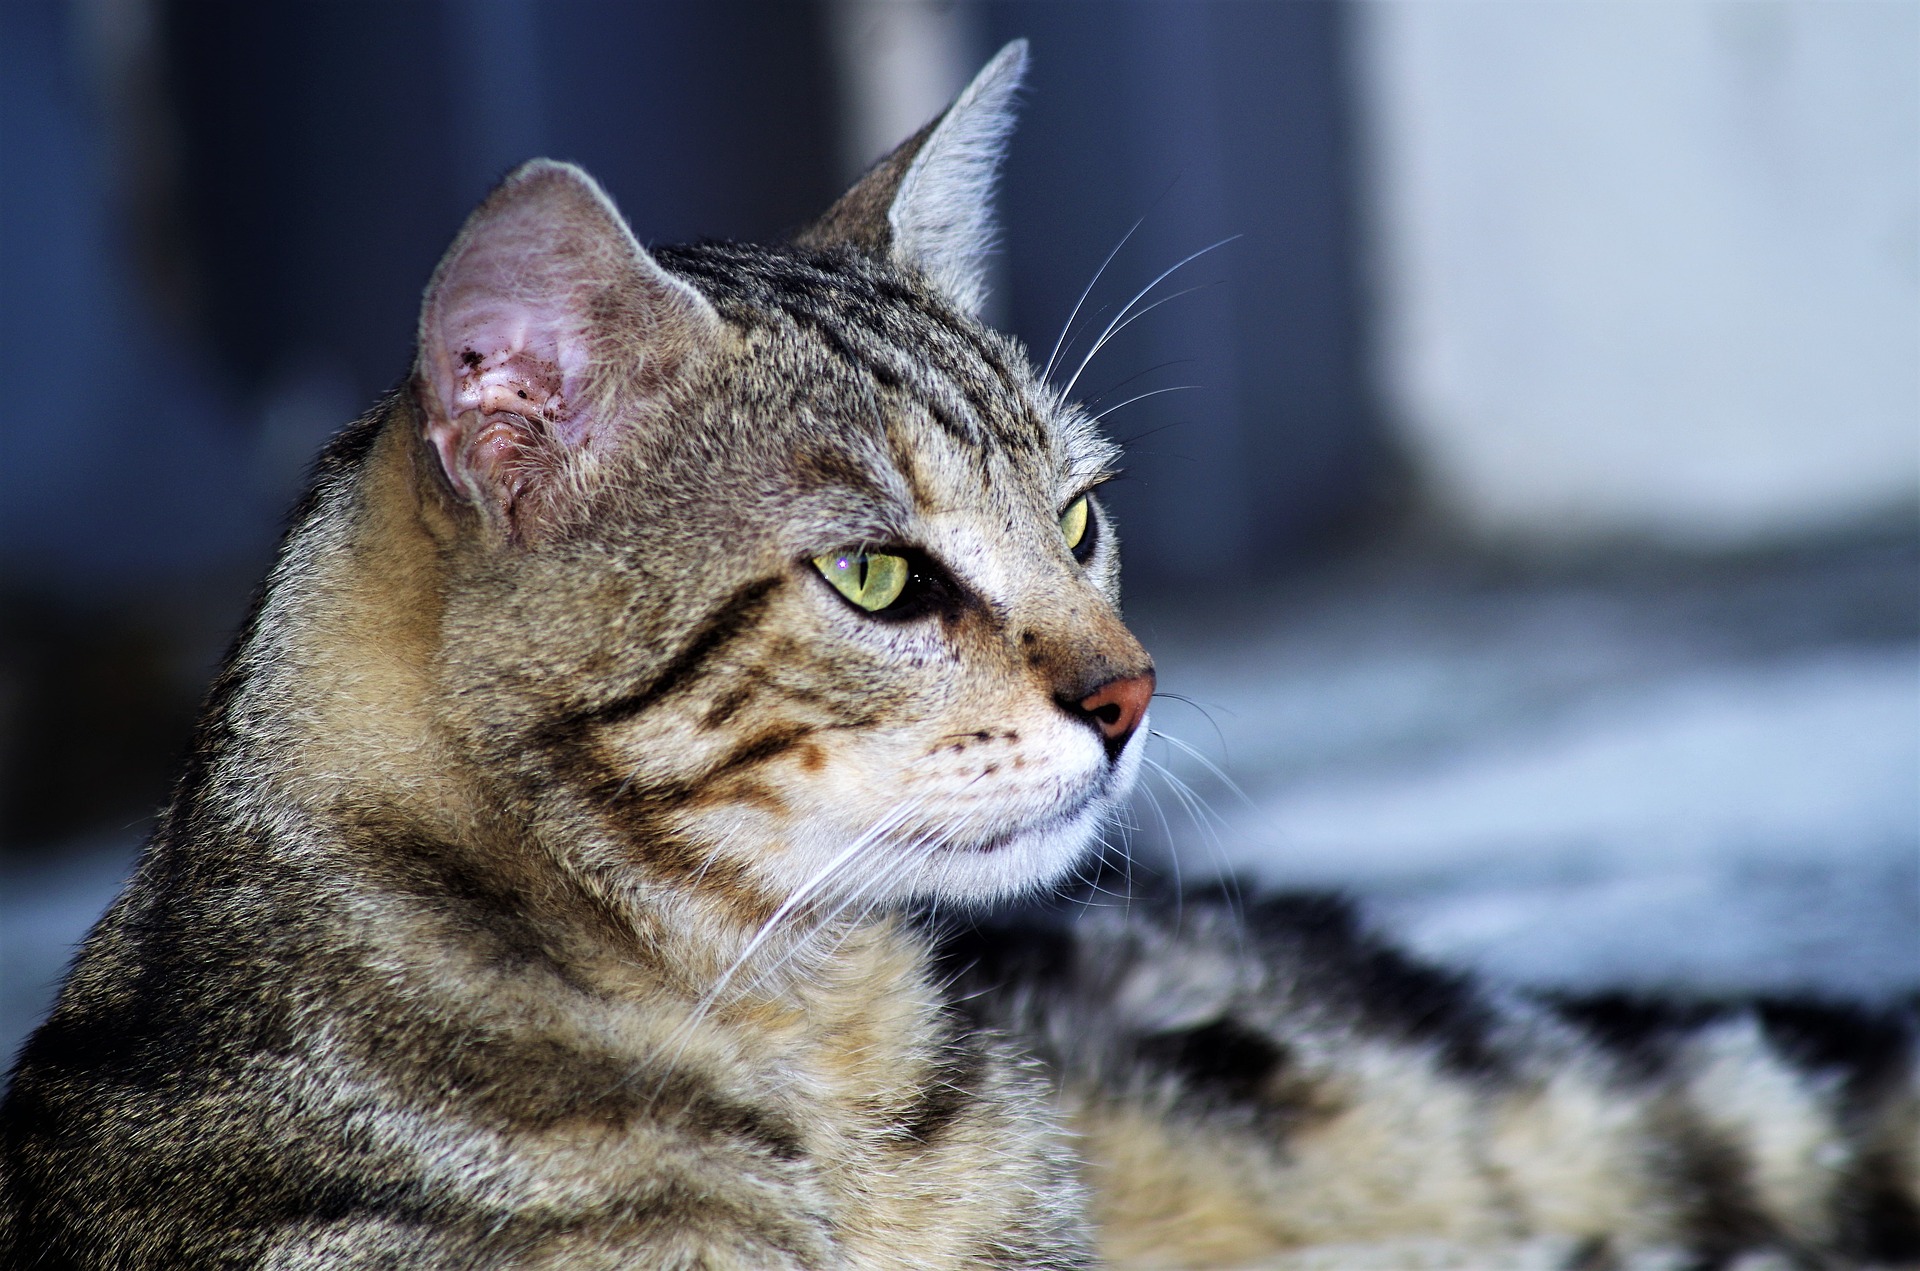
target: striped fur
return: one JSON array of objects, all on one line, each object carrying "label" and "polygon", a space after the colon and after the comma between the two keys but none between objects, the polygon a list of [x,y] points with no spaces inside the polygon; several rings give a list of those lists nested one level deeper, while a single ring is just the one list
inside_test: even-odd
[{"label": "striped fur", "polygon": [[[1037,380],[1021,348],[969,316],[987,228],[984,182],[1022,56],[1018,48],[791,245],[641,249],[596,185],[572,168],[538,161],[510,177],[469,222],[427,290],[415,373],[324,453],[272,571],[207,701],[192,758],[131,885],[87,940],[53,1014],[20,1055],[0,1117],[0,1264],[45,1267],[314,1266],[827,1268],[1310,1265],[1714,1266],[1772,1253],[1810,1267],[1913,1255],[1914,1061],[1904,1022],[1792,1012],[1666,1014],[1631,1002],[1509,1002],[1368,943],[1339,908],[1273,905],[1241,921],[1222,904],[938,941],[910,915],[917,899],[949,912],[1043,888],[1071,869],[1136,771],[1139,743],[1106,737],[1075,704],[1152,664],[1117,616],[1117,540],[1096,496],[1088,541],[1070,551],[1058,517],[1110,474],[1114,453],[1083,412]],[[908,555],[917,575],[896,609],[868,615],[831,589],[811,558],[874,547]]]},{"label": "striped fur", "polygon": [[1087,1160],[1102,1251],[1118,1266],[1902,1267],[1920,1262],[1920,1062],[1912,1013],[1805,1003],[1653,1003],[1618,997],[1554,1001],[1509,996],[1408,958],[1363,931],[1348,903],[1326,896],[1282,896],[1248,903],[1217,891],[1093,910],[1077,924],[1057,917],[987,922],[947,938],[942,957],[977,1025],[1028,1039],[1054,1074]]}]

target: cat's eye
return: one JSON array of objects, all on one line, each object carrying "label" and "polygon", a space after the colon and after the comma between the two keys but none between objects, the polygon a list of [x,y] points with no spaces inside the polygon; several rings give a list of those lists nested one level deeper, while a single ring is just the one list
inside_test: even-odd
[{"label": "cat's eye", "polygon": [[899,599],[909,580],[911,572],[909,562],[902,556],[881,553],[841,552],[814,557],[813,562],[827,580],[847,599],[869,612],[884,610]]},{"label": "cat's eye", "polygon": [[1089,516],[1089,507],[1087,498],[1082,496],[1071,504],[1062,515],[1060,519],[1060,526],[1067,545],[1070,549],[1077,548],[1085,537]]},{"label": "cat's eye", "polygon": [[1067,546],[1079,556],[1084,543],[1088,544],[1087,535],[1090,519],[1090,507],[1088,498],[1083,495],[1072,503],[1061,516],[1059,524]]}]

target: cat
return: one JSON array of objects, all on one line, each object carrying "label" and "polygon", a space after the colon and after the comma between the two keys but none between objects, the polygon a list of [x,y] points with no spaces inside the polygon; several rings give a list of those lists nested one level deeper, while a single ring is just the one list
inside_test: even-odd
[{"label": "cat", "polygon": [[204,710],[191,760],[129,886],[86,940],[52,1014],[19,1055],[0,1117],[0,1263],[39,1267],[432,1267],[1731,1266],[1892,1264],[1920,1254],[1914,1056],[1907,1022],[1836,1009],[1667,1012],[1623,1001],[1529,1003],[1413,961],[1371,938],[1339,901],[1188,894],[1070,921],[1047,909],[942,925],[916,906],[981,909],[1043,890],[1074,869],[1137,772],[1154,664],[1118,616],[1117,533],[1098,493],[1117,452],[1010,340],[979,323],[991,188],[1026,55],[1018,42],[791,243],[643,249],[590,177],[549,160],[516,169],[472,215],[426,286],[413,369],[402,386],[329,445]]}]

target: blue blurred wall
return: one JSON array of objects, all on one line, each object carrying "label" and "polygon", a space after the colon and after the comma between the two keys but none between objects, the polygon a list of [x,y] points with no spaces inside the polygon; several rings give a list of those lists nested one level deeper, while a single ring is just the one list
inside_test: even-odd
[{"label": "blue blurred wall", "polygon": [[[56,0],[8,0],[4,203],[5,337],[55,390],[22,417],[0,491],[0,571],[86,589],[260,551],[306,452],[403,374],[419,285],[466,210],[507,166],[537,152],[580,161],[606,183],[645,240],[780,235],[833,197],[836,104],[819,7],[796,3],[477,0],[444,3],[191,1],[142,7],[158,92],[132,101],[100,82],[102,33]],[[1341,5],[1008,2],[973,9],[981,55],[1017,33],[1033,39],[1035,72],[1007,178],[1006,316],[1043,356],[1103,256],[1140,219],[1084,311],[1069,367],[1119,302],[1192,250],[1239,234],[1162,287],[1207,283],[1126,330],[1078,383],[1099,409],[1174,383],[1200,386],[1118,408],[1109,424],[1133,445],[1135,481],[1113,491],[1130,527],[1136,584],[1224,575],[1284,558],[1359,506],[1378,454],[1363,380],[1348,171]],[[166,126],[131,135],[165,144],[165,183],[126,193],[127,113],[160,110]],[[128,245],[155,232],[154,220],[180,262],[174,295],[154,296]]]}]

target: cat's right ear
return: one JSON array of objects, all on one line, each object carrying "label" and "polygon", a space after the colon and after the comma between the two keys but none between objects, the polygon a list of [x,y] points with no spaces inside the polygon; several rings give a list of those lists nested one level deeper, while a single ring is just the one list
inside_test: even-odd
[{"label": "cat's right ear", "polygon": [[1028,60],[1026,40],[1013,40],[988,63],[946,111],[879,161],[817,221],[794,237],[797,245],[814,248],[850,247],[917,270],[933,281],[963,311],[977,316],[984,301],[986,262],[996,240],[992,207],[995,184],[1013,122],[1015,98]]},{"label": "cat's right ear", "polygon": [[705,297],[648,256],[599,185],[573,165],[535,159],[512,172],[474,212],[438,266],[427,288],[420,321],[415,379],[429,444],[454,491],[510,537],[524,537],[553,512],[578,454],[608,447],[621,431],[644,421],[668,376],[717,338],[720,320]]}]

